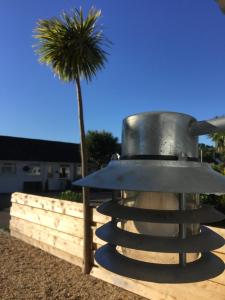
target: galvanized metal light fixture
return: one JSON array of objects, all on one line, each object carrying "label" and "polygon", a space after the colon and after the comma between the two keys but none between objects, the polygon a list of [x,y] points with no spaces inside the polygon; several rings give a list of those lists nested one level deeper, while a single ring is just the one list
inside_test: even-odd
[{"label": "galvanized metal light fixture", "polygon": [[[122,154],[120,160],[113,160],[104,168],[74,183],[78,185],[99,188],[110,189],[114,191],[112,200],[97,207],[100,213],[111,216],[112,220],[97,230],[96,235],[108,243],[97,250],[95,256],[97,262],[106,269],[118,274],[136,279],[161,283],[181,283],[205,280],[221,274],[224,270],[224,262],[211,251],[224,245],[224,239],[208,228],[199,224],[219,221],[225,218],[223,214],[217,211],[212,207],[200,204],[199,193],[225,193],[225,177],[214,171],[209,164],[198,162],[198,136],[207,133],[225,130],[225,118],[217,118],[212,120],[199,122],[191,116],[185,114],[169,112],[148,112],[130,116],[123,120],[122,145]],[[119,197],[117,191],[122,191]]]}]

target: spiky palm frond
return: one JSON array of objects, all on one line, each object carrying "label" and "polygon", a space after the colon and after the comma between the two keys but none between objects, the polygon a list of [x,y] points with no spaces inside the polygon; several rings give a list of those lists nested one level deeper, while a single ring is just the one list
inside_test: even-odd
[{"label": "spiky palm frond", "polygon": [[97,26],[97,22],[102,12],[91,7],[86,18],[83,15],[82,9],[75,9],[71,14],[63,13],[59,19],[55,17],[48,20],[39,20],[35,29],[35,33],[34,37],[39,40],[35,47],[40,58],[40,62],[50,66],[55,74],[59,75],[59,78],[65,81],[73,81],[83,76],[88,82],[96,75],[97,71],[103,68],[105,63],[107,60],[107,52],[102,47],[110,45],[110,43],[105,37],[102,32]]},{"label": "spiky palm frond", "polygon": [[215,147],[217,152],[222,154],[225,153],[225,132],[216,132],[209,135],[209,136],[215,144]]},{"label": "spiky palm frond", "polygon": [[225,14],[225,0],[216,0],[216,1],[218,4],[223,13]]}]

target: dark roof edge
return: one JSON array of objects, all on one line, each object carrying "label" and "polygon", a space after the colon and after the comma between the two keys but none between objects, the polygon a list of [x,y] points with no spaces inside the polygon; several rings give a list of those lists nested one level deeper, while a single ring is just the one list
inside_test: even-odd
[{"label": "dark roof edge", "polygon": [[67,142],[63,141],[53,140],[42,139],[36,138],[38,139],[34,138],[22,137],[12,136],[4,135],[0,135],[0,139],[3,138],[8,138],[22,140],[36,141],[45,142],[61,143],[67,144],[78,145],[80,145],[80,143]]}]

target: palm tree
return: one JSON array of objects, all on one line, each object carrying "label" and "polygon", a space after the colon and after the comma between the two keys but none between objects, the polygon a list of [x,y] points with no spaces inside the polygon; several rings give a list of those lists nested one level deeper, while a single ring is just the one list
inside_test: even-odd
[{"label": "palm tree", "polygon": [[218,4],[223,13],[225,13],[225,0],[216,0],[216,1]]},{"label": "palm tree", "polygon": [[[35,45],[37,54],[38,52],[40,62],[50,66],[53,71],[61,80],[74,83],[76,87],[78,106],[78,113],[80,130],[81,150],[82,176],[85,177],[88,171],[87,158],[87,153],[85,139],[85,132],[82,97],[81,82],[82,77],[89,83],[97,72],[103,68],[107,59],[107,54],[103,48],[104,46],[109,45],[109,41],[107,40],[98,26],[97,22],[102,12],[91,7],[85,19],[82,8],[73,10],[70,14],[64,13],[58,18],[55,17],[50,19],[38,21],[34,36],[39,42]],[[84,260],[83,273],[89,273],[91,265],[91,237],[89,197],[88,189],[83,188],[84,222]]]},{"label": "palm tree", "polygon": [[209,136],[215,144],[216,151],[221,154],[225,154],[225,132],[216,132],[209,135]]}]

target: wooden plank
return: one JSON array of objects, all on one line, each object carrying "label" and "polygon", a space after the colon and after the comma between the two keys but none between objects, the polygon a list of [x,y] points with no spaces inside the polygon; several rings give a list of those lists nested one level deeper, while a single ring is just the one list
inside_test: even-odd
[{"label": "wooden plank", "polygon": [[10,229],[19,232],[24,235],[35,240],[39,241],[52,246],[55,248],[59,249],[76,256],[82,258],[83,254],[83,240],[79,238],[50,228],[24,220],[16,218],[17,217],[12,217],[10,224]]},{"label": "wooden plank", "polygon": [[104,214],[100,214],[94,207],[93,212],[93,222],[100,223],[101,225],[106,223],[110,221],[111,219],[111,217],[103,215]]},{"label": "wooden plank", "polygon": [[45,231],[51,234],[71,242],[77,245],[82,246],[83,244],[83,239],[66,233],[62,232],[34,223],[21,219],[15,217],[11,217],[10,223],[10,227],[12,227],[17,228],[17,229],[22,231],[27,230],[28,234],[29,233],[29,229],[33,230],[33,229]]},{"label": "wooden plank", "polygon": [[83,238],[83,221],[82,219],[69,216],[58,213],[36,208],[31,207],[15,203],[13,203],[11,207],[10,214],[11,216],[26,220],[44,226],[69,234],[71,234],[78,237]]},{"label": "wooden plank", "polygon": [[[100,279],[109,283],[117,286],[134,293],[145,298],[153,300],[158,299],[163,300],[162,293],[159,291],[152,290],[148,288],[145,287],[142,283],[136,282],[134,280],[114,274],[108,271],[98,267],[94,266],[92,269],[90,274],[94,277]],[[169,297],[165,299],[168,300],[174,300],[174,298],[170,297]]]},{"label": "wooden plank", "polygon": [[82,265],[82,259],[80,258],[63,251],[54,247],[28,237],[17,231],[13,229],[11,231],[11,236],[12,236],[21,240],[35,247],[39,248],[44,251],[68,262],[81,267]]},{"label": "wooden plank", "polygon": [[14,204],[15,203],[45,210],[63,214],[79,218],[83,218],[83,207],[82,203],[73,202],[64,200],[57,199],[46,197],[27,194],[21,193],[13,193],[12,196],[11,200]]},{"label": "wooden plank", "polygon": [[95,277],[103,280],[120,287],[147,298],[153,300],[160,300],[164,299],[169,300],[188,300],[192,299],[197,300],[213,300],[211,299],[224,300],[225,298],[225,286],[220,284],[209,281],[205,281],[196,283],[180,284],[159,284],[134,280],[114,274],[108,271],[98,267],[92,267],[91,275]]},{"label": "wooden plank", "polygon": [[225,300],[225,286],[219,283],[211,281],[212,280],[209,280],[205,281],[197,282],[193,283],[177,284],[163,284],[159,285],[159,284],[147,282],[143,282],[143,284],[147,287],[151,289],[163,290],[167,297],[168,294],[169,295],[173,297],[178,300],[190,300],[188,299],[203,300],[201,299],[207,300],[216,299],[221,300]]},{"label": "wooden plank", "polygon": [[[52,198],[46,197],[27,194],[17,192],[12,194],[11,201],[12,202],[29,206],[55,212],[60,213],[79,218],[83,218],[83,208],[82,203],[73,202],[69,201]],[[99,213],[93,207],[93,222],[97,222],[103,224],[109,221],[110,221],[110,217],[106,216],[103,215]]]}]

